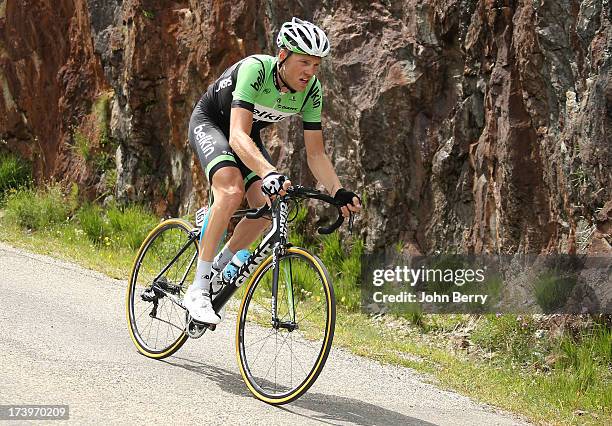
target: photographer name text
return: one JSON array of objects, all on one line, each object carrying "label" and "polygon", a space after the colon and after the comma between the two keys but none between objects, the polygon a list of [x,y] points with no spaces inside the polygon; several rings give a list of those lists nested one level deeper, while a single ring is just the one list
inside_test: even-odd
[{"label": "photographer name text", "polygon": [[407,292],[401,292],[398,294],[386,294],[380,291],[373,293],[373,301],[377,303],[479,303],[484,305],[488,299],[488,295],[484,294],[464,294],[460,292],[453,292],[450,294],[443,294],[435,292],[431,293],[425,293],[425,292],[418,294]]}]

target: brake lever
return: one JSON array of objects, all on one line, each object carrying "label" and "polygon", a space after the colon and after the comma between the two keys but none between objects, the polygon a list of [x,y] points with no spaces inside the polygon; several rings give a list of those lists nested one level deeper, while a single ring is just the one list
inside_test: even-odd
[{"label": "brake lever", "polygon": [[256,219],[260,218],[266,214],[270,212],[270,208],[271,207],[266,204],[265,205],[258,209],[254,212],[247,213],[246,216],[249,219]]}]

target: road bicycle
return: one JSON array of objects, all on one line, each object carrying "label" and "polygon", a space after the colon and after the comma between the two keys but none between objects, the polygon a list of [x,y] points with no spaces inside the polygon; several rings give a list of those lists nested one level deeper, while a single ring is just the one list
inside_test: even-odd
[{"label": "road bicycle", "polygon": [[[288,225],[297,215],[300,201],[307,199],[320,200],[338,208],[338,218],[331,226],[318,228],[319,233],[328,234],[339,228],[344,220],[339,207],[333,198],[314,189],[294,185],[284,196],[278,196],[271,205],[256,209],[240,210],[234,216],[251,218],[270,217],[271,229],[230,280],[221,273],[216,276],[216,286],[221,288],[213,294],[213,307],[218,313],[238,290],[243,294],[237,315],[236,334],[236,353],[240,372],[249,390],[260,400],[273,404],[289,403],[304,394],[316,380],[323,368],[332,345],[336,315],[336,303],[330,275],[321,260],[306,249],[294,246],[288,240]],[[127,291],[126,314],[131,337],[139,352],[151,358],[160,359],[170,356],[182,347],[188,338],[199,338],[208,330],[214,330],[214,325],[201,324],[191,318],[182,303],[183,295],[193,279],[201,230],[196,220],[196,227],[181,219],[168,219],[156,226],[142,243],[134,262]]]}]

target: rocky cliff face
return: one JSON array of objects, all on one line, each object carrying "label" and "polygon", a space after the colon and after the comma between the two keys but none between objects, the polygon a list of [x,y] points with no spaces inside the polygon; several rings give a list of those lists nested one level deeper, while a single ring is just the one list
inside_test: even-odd
[{"label": "rocky cliff face", "polygon": [[[107,193],[124,200],[151,200],[158,213],[182,213],[204,202],[206,183],[185,139],[189,116],[200,95],[222,70],[248,53],[275,53],[273,39],[282,22],[295,15],[317,22],[327,31],[332,42],[332,56],[324,61],[320,77],[324,84],[324,132],[329,150],[344,185],[362,192],[367,207],[358,224],[370,250],[401,242],[407,251],[429,253],[438,250],[481,253],[611,251],[612,203],[612,127],[612,8],[609,0],[503,1],[325,1],[279,2],[246,0],[231,2],[127,0],[5,0],[0,3],[0,133],[4,146],[33,160],[38,178],[58,178],[77,182],[93,196]],[[272,154],[297,182],[313,184],[305,163],[299,120],[281,124],[267,134]]]}]

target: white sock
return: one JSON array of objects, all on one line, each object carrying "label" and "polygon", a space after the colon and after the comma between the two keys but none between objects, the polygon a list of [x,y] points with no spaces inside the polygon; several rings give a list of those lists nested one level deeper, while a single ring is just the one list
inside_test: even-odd
[{"label": "white sock", "polygon": [[194,281],[192,287],[205,290],[210,291],[210,286],[212,275],[212,268],[213,262],[208,261],[204,261],[198,258],[196,272]]},{"label": "white sock", "polygon": [[230,250],[229,245],[229,241],[224,247],[222,251],[215,257],[213,264],[215,269],[219,271],[222,271],[232,258],[235,253]]}]

